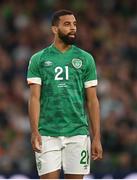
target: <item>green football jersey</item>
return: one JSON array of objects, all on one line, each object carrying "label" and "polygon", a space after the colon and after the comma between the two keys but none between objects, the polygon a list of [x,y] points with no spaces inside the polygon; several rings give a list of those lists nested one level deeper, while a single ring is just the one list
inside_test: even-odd
[{"label": "green football jersey", "polygon": [[64,136],[85,135],[89,134],[88,121],[88,117],[85,106],[86,99],[85,92],[85,88],[97,85],[97,79],[95,63],[93,58],[90,54],[83,50],[73,45],[66,51],[62,53],[52,43],[52,45],[38,52],[31,57],[28,69],[27,78],[28,84],[35,83],[41,85],[40,108],[39,123],[39,131],[41,135],[46,136]]}]

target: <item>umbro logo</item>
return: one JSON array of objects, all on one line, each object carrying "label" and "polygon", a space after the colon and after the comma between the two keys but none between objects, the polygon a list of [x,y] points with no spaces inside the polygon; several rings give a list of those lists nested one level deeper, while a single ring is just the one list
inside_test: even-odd
[{"label": "umbro logo", "polygon": [[46,66],[51,66],[53,63],[50,61],[45,61],[44,64]]},{"label": "umbro logo", "polygon": [[87,169],[88,167],[88,165],[84,165],[84,169]]}]

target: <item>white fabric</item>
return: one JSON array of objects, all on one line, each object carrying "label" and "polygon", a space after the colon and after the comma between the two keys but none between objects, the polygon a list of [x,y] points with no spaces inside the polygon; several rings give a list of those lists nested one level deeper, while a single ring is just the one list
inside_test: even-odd
[{"label": "white fabric", "polygon": [[37,77],[33,78],[27,78],[28,84],[32,84],[32,83],[36,84],[40,84],[41,86],[41,78]]},{"label": "white fabric", "polygon": [[98,82],[96,81],[98,80],[90,80],[92,81],[88,81],[84,83],[86,89],[87,88],[92,87],[92,86],[96,86]]},{"label": "white fabric", "polygon": [[[39,176],[61,169],[61,164],[63,167],[64,173],[67,174],[89,174],[90,170],[90,137],[85,135],[77,135],[79,136],[66,137],[62,136],[58,137],[42,136],[42,152],[40,153],[35,153],[36,158],[37,168]],[[87,162],[87,157],[84,157],[85,153],[82,154],[82,151],[88,152],[89,159]],[[85,163],[80,163],[81,161]]]}]

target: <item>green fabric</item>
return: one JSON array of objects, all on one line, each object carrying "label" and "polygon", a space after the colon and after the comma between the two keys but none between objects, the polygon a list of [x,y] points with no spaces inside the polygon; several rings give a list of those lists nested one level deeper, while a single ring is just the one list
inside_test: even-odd
[{"label": "green fabric", "polygon": [[39,131],[41,135],[46,136],[64,136],[85,135],[89,134],[88,125],[88,119],[85,107],[85,88],[84,83],[88,81],[93,81],[97,79],[96,73],[96,69],[93,57],[88,53],[75,46],[73,46],[63,53],[58,50],[54,45],[52,45],[33,55],[30,61],[28,71],[27,78],[37,78],[35,77],[41,78],[41,89],[40,108],[39,127]]}]

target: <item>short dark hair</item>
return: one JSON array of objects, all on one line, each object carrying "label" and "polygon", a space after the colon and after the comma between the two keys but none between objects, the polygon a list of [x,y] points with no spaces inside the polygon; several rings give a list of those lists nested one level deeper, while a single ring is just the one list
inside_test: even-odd
[{"label": "short dark hair", "polygon": [[74,13],[72,11],[63,9],[61,10],[59,10],[54,13],[52,17],[51,24],[53,26],[54,26],[58,25],[60,16],[69,15],[74,15]]}]

